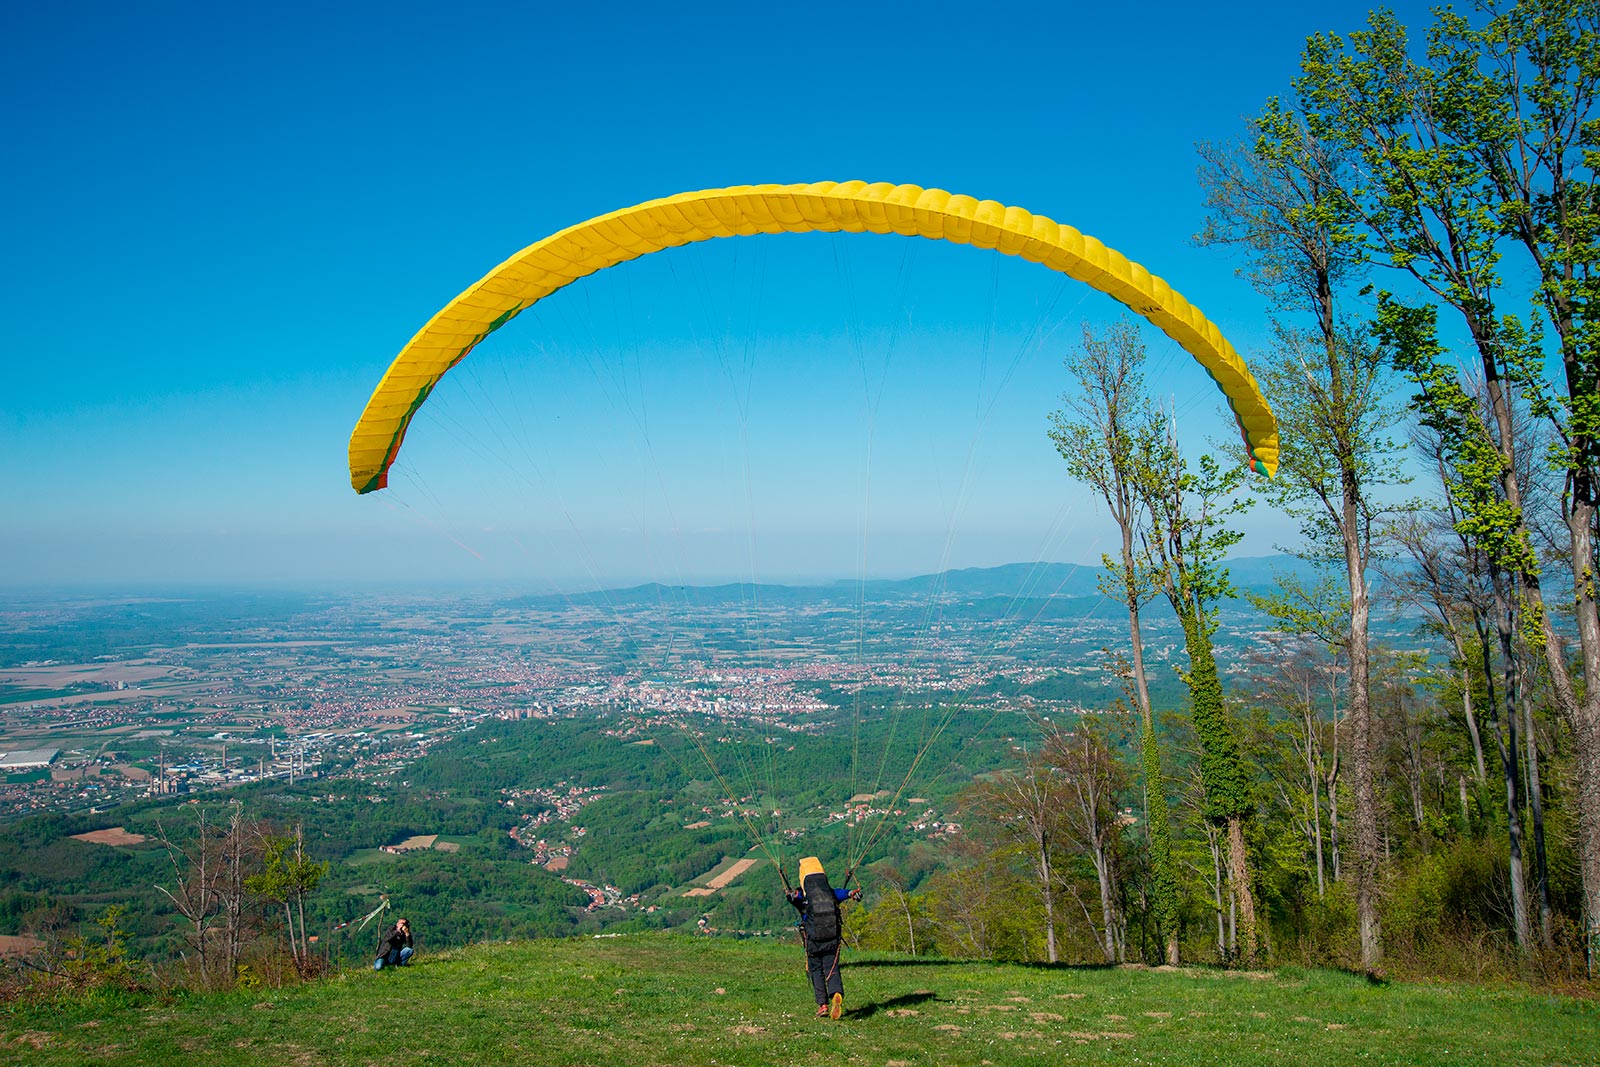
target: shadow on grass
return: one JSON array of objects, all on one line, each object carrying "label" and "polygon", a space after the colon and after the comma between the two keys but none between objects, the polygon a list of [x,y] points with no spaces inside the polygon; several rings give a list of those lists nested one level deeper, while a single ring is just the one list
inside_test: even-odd
[{"label": "shadow on grass", "polygon": [[1030,969],[1063,972],[1102,972],[1115,970],[1122,965],[1090,962],[1059,962],[1053,963],[1038,961],[1018,961],[1006,965]]},{"label": "shadow on grass", "polygon": [[905,1008],[938,999],[937,994],[930,992],[918,992],[902,995],[883,1001],[871,1002],[844,1012],[843,1018],[856,1019],[864,1019],[869,1018],[879,1012],[899,1008]]},{"label": "shadow on grass", "polygon": [[1092,972],[1115,970],[1118,966],[1101,963],[1040,962],[974,959],[960,959],[937,957],[913,957],[886,959],[859,959],[840,963],[840,968],[893,968],[902,967],[913,968],[955,966],[967,967],[1004,966],[1053,971]]}]

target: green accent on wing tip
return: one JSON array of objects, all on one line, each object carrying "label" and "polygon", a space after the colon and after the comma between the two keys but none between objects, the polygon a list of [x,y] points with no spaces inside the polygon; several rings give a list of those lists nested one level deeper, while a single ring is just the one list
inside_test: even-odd
[{"label": "green accent on wing tip", "polygon": [[[400,445],[412,419],[419,408],[426,400],[440,378],[436,378],[423,386],[400,420],[399,425],[385,452],[385,462],[369,481],[358,490],[358,494],[366,494],[382,487],[388,470],[397,454]],[[487,330],[473,338],[450,362],[445,371],[452,369],[473,350],[479,342],[517,315],[526,305],[519,303],[493,319]]]},{"label": "green accent on wing tip", "polygon": [[491,322],[484,336],[495,331],[522,311],[525,305],[520,302],[501,314]]},{"label": "green accent on wing tip", "polygon": [[437,378],[423,386],[399,421],[399,424],[385,451],[385,459],[372,480],[358,492],[365,493],[381,487],[377,483],[386,476],[388,470],[397,456],[400,445],[415,413],[426,400],[437,383]]}]

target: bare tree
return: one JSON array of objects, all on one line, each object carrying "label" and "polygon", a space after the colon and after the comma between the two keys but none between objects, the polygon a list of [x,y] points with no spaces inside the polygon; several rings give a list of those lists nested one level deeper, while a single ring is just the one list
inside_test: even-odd
[{"label": "bare tree", "polygon": [[1124,825],[1115,801],[1126,785],[1126,773],[1098,732],[1083,726],[1072,732],[1054,729],[1045,736],[1041,756],[1060,780],[1061,823],[1072,845],[1089,857],[1098,883],[1101,918],[1099,936],[1107,964],[1121,962],[1125,953],[1125,923],[1120,905],[1119,848]]},{"label": "bare tree", "polygon": [[970,808],[1000,829],[1005,835],[1026,846],[1032,882],[1039,892],[1044,916],[1047,959],[1053,963],[1059,961],[1056,923],[1057,883],[1055,856],[1061,839],[1062,779],[1045,759],[1025,752],[1022,770],[997,773],[975,785],[966,800]]},{"label": "bare tree", "polygon": [[174,842],[163,824],[158,819],[156,837],[166,852],[172,871],[171,886],[156,885],[156,890],[164,895],[188,924],[184,937],[194,955],[195,972],[202,986],[209,989],[218,983],[218,969],[213,962],[211,948],[213,939],[211,931],[220,911],[224,861],[222,835],[218,827],[210,824],[205,807],[196,807],[196,826],[193,838],[183,846]]},{"label": "bare tree", "polygon": [[156,886],[189,925],[184,937],[194,954],[195,971],[203,988],[228,988],[235,979],[240,958],[247,943],[251,913],[251,897],[245,883],[260,872],[260,827],[244,817],[241,807],[235,803],[225,825],[211,822],[204,806],[196,806],[196,831],[185,844],[175,842],[161,823],[157,823],[157,838],[167,853],[173,876],[169,886]]}]

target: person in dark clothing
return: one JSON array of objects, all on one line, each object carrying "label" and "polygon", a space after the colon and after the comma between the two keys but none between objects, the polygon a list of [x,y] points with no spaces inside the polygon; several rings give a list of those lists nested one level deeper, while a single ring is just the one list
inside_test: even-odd
[{"label": "person in dark clothing", "polygon": [[413,938],[408,919],[402,917],[397,919],[394,927],[385,934],[378,947],[374,970],[381,970],[386,966],[405,966],[413,955],[414,947]]},{"label": "person in dark clothing", "polygon": [[843,985],[839,967],[839,957],[842,941],[842,926],[839,905],[846,900],[861,900],[860,890],[833,889],[829,882],[818,857],[808,857],[801,860],[799,866],[800,887],[786,893],[787,899],[802,914],[799,923],[806,954],[807,968],[817,1006],[817,1016],[837,1020],[842,1016]]}]

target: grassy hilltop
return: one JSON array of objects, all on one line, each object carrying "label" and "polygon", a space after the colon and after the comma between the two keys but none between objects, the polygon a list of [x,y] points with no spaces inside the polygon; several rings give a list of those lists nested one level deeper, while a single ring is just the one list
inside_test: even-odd
[{"label": "grassy hilltop", "polygon": [[476,946],[422,957],[408,970],[359,971],[291,989],[62,1006],[14,1005],[0,1014],[0,1062],[39,1065],[228,1063],[235,1066],[398,1063],[593,1065],[632,1067],[725,1064],[849,1063],[887,1067],[1031,1064],[1319,1064],[1600,1064],[1600,1004],[1509,989],[1440,985],[1374,985],[1337,972],[1285,970],[1268,975],[1187,970],[1053,968],[846,954],[846,1016],[839,1023],[815,1019],[799,953],[795,945],[653,934]]}]

